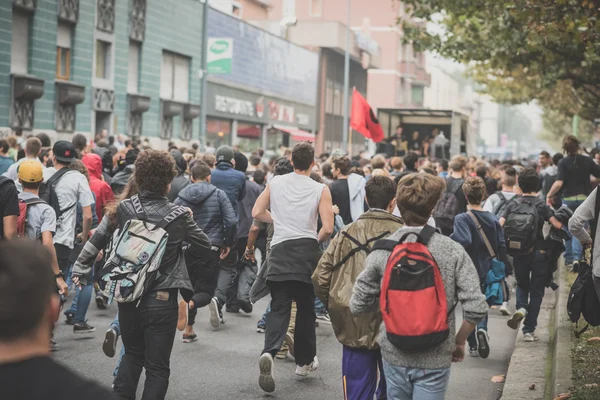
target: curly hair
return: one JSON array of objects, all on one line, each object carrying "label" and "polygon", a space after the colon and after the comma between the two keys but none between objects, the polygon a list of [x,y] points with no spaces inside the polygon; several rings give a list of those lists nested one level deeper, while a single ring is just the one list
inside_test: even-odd
[{"label": "curly hair", "polygon": [[163,151],[153,150],[147,150],[139,155],[135,162],[135,171],[134,175],[136,184],[141,192],[147,192],[161,195],[165,195],[171,182],[177,173],[174,158],[168,153]]},{"label": "curly hair", "polygon": [[470,205],[475,205],[479,204],[487,197],[486,186],[484,180],[480,177],[468,177],[465,181],[462,188],[465,195]]}]

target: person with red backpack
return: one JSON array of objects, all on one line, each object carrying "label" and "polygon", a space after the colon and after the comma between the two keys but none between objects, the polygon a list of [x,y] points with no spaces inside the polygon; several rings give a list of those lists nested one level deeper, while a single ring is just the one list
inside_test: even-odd
[{"label": "person with red backpack", "polygon": [[39,198],[39,187],[43,180],[43,166],[38,162],[30,160],[26,160],[21,163],[18,172],[18,178],[22,188],[22,192],[18,195],[19,203],[19,210],[20,214],[17,221],[17,237],[26,237],[32,240],[40,241],[49,252],[52,258],[51,263],[57,286],[60,294],[67,297],[68,289],[59,267],[53,242],[53,237],[56,230],[56,212],[45,202]]},{"label": "person with red backpack", "polygon": [[[427,174],[412,174],[404,177],[399,181],[396,202],[406,224],[386,239],[376,244],[367,259],[365,270],[358,276],[350,303],[350,309],[355,314],[381,309],[383,320],[380,330],[379,340],[387,386],[387,396],[391,399],[410,400],[415,399],[440,400],[444,399],[449,380],[451,363],[464,361],[466,339],[476,326],[486,315],[488,308],[485,297],[481,292],[478,274],[469,256],[461,245],[435,231],[427,222],[445,187],[443,179]],[[454,310],[460,300],[464,317],[461,328],[456,333]]]}]

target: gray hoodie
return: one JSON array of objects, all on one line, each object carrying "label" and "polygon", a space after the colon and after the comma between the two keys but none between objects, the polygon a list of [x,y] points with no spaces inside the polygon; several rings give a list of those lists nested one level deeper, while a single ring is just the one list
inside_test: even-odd
[{"label": "gray hoodie", "polygon": [[350,201],[350,210],[353,223],[365,212],[365,202],[364,202],[366,194],[365,188],[366,182],[365,178],[357,174],[353,173],[347,177],[349,193]]},{"label": "gray hoodie", "polygon": [[[443,279],[449,312],[459,300],[462,306],[464,319],[474,324],[478,323],[487,315],[488,307],[485,297],[481,292],[479,277],[471,259],[462,246],[451,239],[440,234],[434,234],[430,240],[427,247],[437,262]],[[387,340],[385,326],[383,321],[380,328],[379,342],[383,358],[390,364],[403,367],[430,369],[450,368],[451,364],[452,354],[455,348],[455,319],[453,313],[448,318],[450,334],[447,340],[438,346],[422,352],[410,352],[402,351]],[[371,312],[379,308],[379,298],[382,279],[390,252],[383,250],[375,250],[367,257],[365,270],[357,277],[349,307],[353,313]],[[399,240],[406,232],[420,232],[423,227],[403,227],[388,237],[387,240]],[[414,241],[416,236],[412,235],[406,241]]]},{"label": "gray hoodie", "polygon": [[[592,242],[592,239],[585,226],[586,223],[595,219],[595,205],[598,188],[592,192],[582,204],[578,207],[569,221],[569,231],[583,244],[588,244]],[[593,245],[594,250],[592,263],[594,276],[600,278],[600,236],[596,228],[595,241]]]}]

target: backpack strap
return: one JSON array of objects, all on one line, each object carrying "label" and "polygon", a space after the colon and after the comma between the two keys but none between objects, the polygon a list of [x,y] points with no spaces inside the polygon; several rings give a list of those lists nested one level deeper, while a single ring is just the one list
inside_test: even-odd
[{"label": "backpack strap", "polygon": [[138,195],[134,195],[129,199],[134,208],[135,213],[138,218],[143,220],[146,219],[147,215],[143,207]]},{"label": "backpack strap", "polygon": [[344,264],[352,257],[357,253],[361,251],[365,251],[368,255],[372,251],[369,247],[370,243],[379,241],[391,233],[387,231],[375,237],[369,239],[363,244],[345,231],[343,231],[342,234],[343,235],[358,246],[353,249],[337,263],[333,266],[332,270],[334,271]]},{"label": "backpack strap", "polygon": [[431,238],[436,232],[436,229],[431,226],[427,224],[426,224],[421,231],[418,236],[419,236],[419,242],[424,245],[426,246]]},{"label": "backpack strap", "polygon": [[48,204],[43,200],[42,199],[35,197],[37,198],[31,198],[23,201],[27,206],[39,204]]},{"label": "backpack strap", "polygon": [[502,202],[507,202],[507,200],[503,193],[501,192],[503,191],[497,191],[495,194],[499,197]]},{"label": "backpack strap", "polygon": [[397,241],[386,239],[382,239],[384,240],[380,240],[376,241],[372,249],[372,251],[379,250],[384,250],[390,252],[392,252],[398,243]]},{"label": "backpack strap", "polygon": [[63,167],[52,175],[47,181],[47,184],[54,186],[55,185],[61,180],[63,176],[72,170],[68,168],[64,167]]},{"label": "backpack strap", "polygon": [[472,211],[468,211],[467,213],[472,219],[475,224],[480,235],[483,240],[492,259],[496,258],[496,255],[487,236],[480,223],[479,220]]},{"label": "backpack strap", "polygon": [[172,211],[159,222],[156,225],[163,229],[164,229],[172,222],[181,216],[187,213],[187,209],[183,207],[175,207]]}]

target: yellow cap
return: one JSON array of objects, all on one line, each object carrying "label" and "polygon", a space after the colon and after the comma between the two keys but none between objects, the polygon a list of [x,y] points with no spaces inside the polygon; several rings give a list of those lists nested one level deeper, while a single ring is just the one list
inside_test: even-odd
[{"label": "yellow cap", "polygon": [[37,161],[31,160],[26,160],[21,163],[18,168],[18,178],[24,182],[31,183],[38,183],[43,181],[43,168],[41,163]]}]

